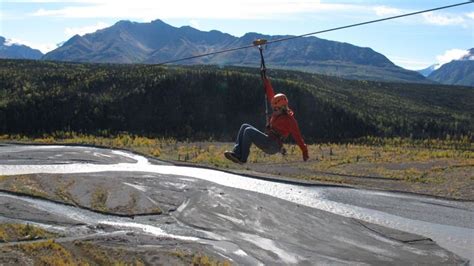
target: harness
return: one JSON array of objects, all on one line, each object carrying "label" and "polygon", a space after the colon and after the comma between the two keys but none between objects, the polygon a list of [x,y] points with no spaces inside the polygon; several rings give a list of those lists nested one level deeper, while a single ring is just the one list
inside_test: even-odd
[{"label": "harness", "polygon": [[[268,126],[266,131],[269,136],[275,140],[282,146],[283,144],[287,139],[287,137],[283,136],[280,132],[273,128],[268,125]],[[277,119],[282,116],[287,115],[285,114],[281,114],[275,117],[275,119]]]},{"label": "harness", "polygon": [[277,141],[280,145],[281,147],[283,144],[283,142],[287,139],[279,133],[279,132],[272,128],[271,128],[267,130],[268,135],[273,139]]}]

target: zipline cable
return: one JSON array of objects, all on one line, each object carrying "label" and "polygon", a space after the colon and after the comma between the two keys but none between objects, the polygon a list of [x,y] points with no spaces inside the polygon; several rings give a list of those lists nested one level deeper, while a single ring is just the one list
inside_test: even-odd
[{"label": "zipline cable", "polygon": [[[313,35],[354,27],[395,19],[419,14],[451,8],[463,5],[470,4],[474,3],[474,0],[470,0],[470,1],[429,9],[390,17],[374,20],[359,23],[323,30],[290,37],[273,40],[267,41],[267,44],[281,42]],[[218,51],[192,56],[166,61],[161,62],[151,65],[161,65],[173,63],[193,59],[213,55],[235,51],[250,48],[255,47],[255,44],[248,45],[239,47],[226,49]]]}]

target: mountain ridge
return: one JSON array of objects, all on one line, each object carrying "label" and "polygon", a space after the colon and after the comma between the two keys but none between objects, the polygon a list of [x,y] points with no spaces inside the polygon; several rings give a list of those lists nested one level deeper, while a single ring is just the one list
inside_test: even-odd
[{"label": "mountain ridge", "polygon": [[[264,38],[270,41],[281,38],[292,37],[288,35],[281,35],[273,36],[253,32],[244,34],[241,38],[215,30],[209,31],[201,31],[190,26],[174,27],[158,19],[148,23],[140,23],[123,20],[116,23],[112,26],[83,36],[75,36],[58,48],[46,54],[42,59],[49,60],[106,63],[135,63],[154,64],[166,61],[233,48],[250,45],[256,38]],[[351,44],[326,40],[312,36],[308,37],[295,39],[285,42],[272,43],[265,52],[267,65],[275,68],[299,70],[349,78],[394,81],[417,82],[429,82],[421,75],[413,71],[406,70],[395,65],[383,55],[367,47],[359,47]],[[232,52],[197,58],[177,63],[185,65],[199,64],[250,66],[260,66],[258,49],[246,49]]]},{"label": "mountain ridge", "polygon": [[12,43],[7,43],[7,39],[1,36],[0,37],[0,58],[11,59],[39,59],[44,55],[39,50],[31,48],[25,45],[18,44]]},{"label": "mountain ridge", "polygon": [[[449,85],[456,85],[469,86],[474,87],[474,48],[466,50],[466,54],[445,64],[441,65],[432,65],[432,71],[427,75],[427,78],[438,83]],[[428,70],[429,68],[419,71],[419,72]]]},{"label": "mountain ridge", "polygon": [[474,87],[474,60],[454,60],[449,63],[443,65],[438,69],[432,72],[428,77],[430,79],[439,83],[449,85],[456,85],[469,86]]}]

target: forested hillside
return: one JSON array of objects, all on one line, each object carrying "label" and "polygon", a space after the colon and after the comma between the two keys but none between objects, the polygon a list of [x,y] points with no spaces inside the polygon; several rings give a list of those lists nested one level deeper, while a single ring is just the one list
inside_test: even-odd
[{"label": "forested hillside", "polygon": [[[24,133],[33,135],[58,131],[72,131],[92,133],[105,132],[115,133],[121,131],[153,136],[171,136],[179,138],[232,140],[242,122],[254,124],[260,128],[264,128],[264,101],[263,90],[258,69],[244,68],[221,68],[209,66],[177,67],[164,67],[140,65],[77,64],[18,60],[0,60],[0,133]],[[350,139],[371,135],[380,136],[398,136],[420,138],[471,135],[473,130],[474,90],[469,88],[441,85],[390,83],[348,80],[299,72],[274,70],[268,73],[277,92],[286,93],[295,112],[304,136],[308,141],[329,140],[334,141]]]}]

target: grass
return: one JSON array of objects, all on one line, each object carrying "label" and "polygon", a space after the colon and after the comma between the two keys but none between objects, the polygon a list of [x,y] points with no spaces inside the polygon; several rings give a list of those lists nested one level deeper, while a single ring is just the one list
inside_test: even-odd
[{"label": "grass", "polygon": [[84,241],[75,241],[71,244],[62,244],[52,240],[47,240],[38,242],[17,244],[9,247],[1,248],[4,251],[17,251],[21,252],[23,256],[34,261],[34,265],[53,265],[57,266],[70,265],[128,265],[143,266],[144,264],[140,258],[134,255],[128,254],[122,249],[118,248],[107,248]]},{"label": "grass", "polygon": [[79,205],[69,191],[75,183],[75,180],[66,181],[62,180],[63,179],[59,177],[57,178],[58,184],[59,184],[54,193],[55,195],[60,201],[68,203],[75,205]]},{"label": "grass", "polygon": [[106,212],[108,211],[107,204],[106,204],[108,196],[108,194],[107,190],[102,187],[97,187],[93,193],[91,199],[91,205],[92,209],[101,211]]},{"label": "grass", "polygon": [[[82,201],[77,195],[73,195],[72,191],[77,181],[74,176],[68,177],[61,175],[44,176],[34,174],[30,175],[0,176],[0,189],[14,193],[20,193],[69,204],[76,206],[85,207],[95,211],[133,215],[139,207],[140,194],[136,192],[121,196],[130,198],[125,205],[112,208],[107,207],[107,199],[116,191],[109,191],[101,185],[95,185],[88,194],[89,198]],[[146,210],[147,213],[160,214],[164,212],[157,206]],[[42,189],[47,187],[49,189]]]},{"label": "grass", "polygon": [[21,251],[29,257],[34,259],[38,265],[55,265],[59,266],[66,265],[88,265],[83,261],[74,259],[71,253],[61,245],[57,243],[53,240],[49,240],[45,241],[32,243],[19,244],[12,247],[12,249],[19,250]]},{"label": "grass", "polygon": [[204,254],[197,252],[199,253],[193,253],[187,252],[179,249],[175,249],[177,250],[171,252],[171,256],[172,255],[184,261],[189,261],[190,265],[197,266],[228,266],[232,265],[230,261],[227,260],[221,261]]},{"label": "grass", "polygon": [[83,259],[87,258],[88,261],[94,264],[99,265],[130,265],[141,266],[145,265],[139,257],[135,255],[130,255],[124,250],[120,248],[106,248],[87,241],[74,241],[73,243],[74,247],[80,250],[83,255]]},{"label": "grass", "polygon": [[0,242],[11,242],[31,240],[39,239],[52,238],[57,236],[57,234],[52,233],[45,230],[39,227],[29,224],[4,223],[6,224],[0,224]]},{"label": "grass", "polygon": [[230,266],[231,264],[230,262],[226,260],[222,262],[222,261],[215,260],[214,258],[209,257],[209,256],[198,253],[199,254],[194,254],[192,261],[192,265],[201,266]]},{"label": "grass", "polygon": [[[149,251],[138,251],[130,250],[125,247],[116,247],[99,244],[85,240],[76,240],[71,242],[59,243],[53,240],[48,240],[30,243],[22,243],[7,247],[0,248],[1,252],[20,252],[22,257],[27,260],[33,261],[35,265],[52,265],[56,266],[71,265],[93,265],[142,266],[146,264],[146,259],[149,255]],[[156,250],[156,254],[165,261],[168,257],[170,265],[220,266],[229,266],[232,264],[227,260],[221,260],[211,257],[200,252],[185,251],[178,249],[177,250],[167,251]]]},{"label": "grass", "polygon": [[0,189],[6,190],[18,193],[26,194],[34,196],[46,198],[48,194],[40,184],[35,179],[30,176],[26,175],[18,175],[16,176],[0,176]]}]

